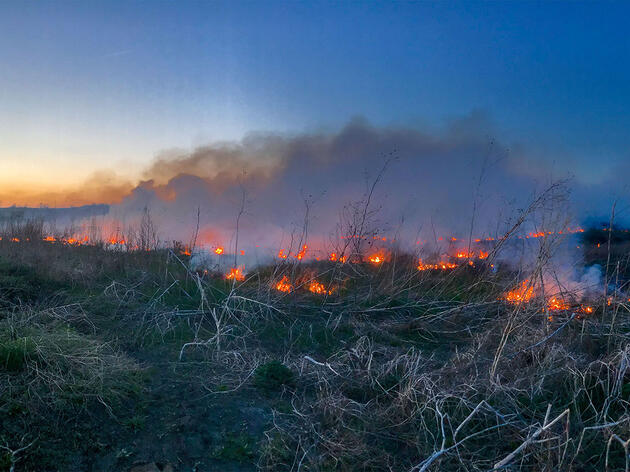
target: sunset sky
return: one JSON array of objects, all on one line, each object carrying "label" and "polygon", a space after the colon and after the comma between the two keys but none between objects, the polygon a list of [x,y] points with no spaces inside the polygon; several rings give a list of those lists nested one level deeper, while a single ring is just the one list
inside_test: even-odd
[{"label": "sunset sky", "polygon": [[630,3],[526,2],[485,3],[457,2],[421,3],[353,2],[38,2],[0,1],[0,185],[3,189],[0,206],[10,205],[11,191],[21,203],[37,204],[44,193],[80,187],[94,172],[121,185],[134,184],[157,155],[169,149],[190,149],[215,141],[238,140],[250,132],[293,133],[337,129],[358,116],[375,126],[440,127],[450,120],[473,114],[481,117],[505,144],[525,147],[533,163],[543,161],[560,170],[568,169],[585,182],[596,182],[630,159],[630,36],[627,31]]}]

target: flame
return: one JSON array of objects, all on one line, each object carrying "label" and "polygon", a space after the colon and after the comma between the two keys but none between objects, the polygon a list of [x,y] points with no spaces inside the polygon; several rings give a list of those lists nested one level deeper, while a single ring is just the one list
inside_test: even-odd
[{"label": "flame", "polygon": [[332,252],[334,253],[330,253],[329,258],[330,261],[338,261],[342,263],[345,263],[347,259],[346,256],[338,256],[336,253]]},{"label": "flame", "polygon": [[441,262],[437,264],[437,265],[439,269],[444,270],[455,269],[457,266],[457,264],[453,263],[445,262]]},{"label": "flame", "polygon": [[80,239],[72,237],[63,239],[62,241],[67,244],[72,245],[81,245],[89,243],[89,237],[85,236],[81,239]]},{"label": "flame", "polygon": [[56,238],[52,236],[47,236],[43,238],[43,241],[50,242],[56,242]]},{"label": "flame", "polygon": [[533,298],[534,292],[533,287],[529,284],[529,280],[524,280],[519,287],[510,291],[503,295],[503,299],[509,303],[514,304],[519,304],[525,302],[529,302]]},{"label": "flame", "polygon": [[321,283],[316,281],[311,281],[308,287],[309,291],[313,293],[320,294],[328,294],[328,295],[332,294],[332,290],[326,290],[325,286]]},{"label": "flame", "polygon": [[456,252],[455,257],[459,259],[471,259],[475,258],[482,259],[486,259],[490,253],[483,251],[480,250],[478,254],[473,251],[461,250]]},{"label": "flame", "polygon": [[215,254],[220,255],[224,253],[224,248],[221,246],[219,246],[215,248],[214,251]]},{"label": "flame", "polygon": [[287,259],[288,255],[283,252],[285,251],[281,249],[278,254],[278,258],[283,259]]},{"label": "flame", "polygon": [[301,250],[300,250],[296,256],[296,257],[298,260],[302,260],[304,257],[307,249],[307,245],[304,245]]},{"label": "flame", "polygon": [[231,268],[228,274],[224,277],[228,280],[232,280],[241,281],[245,280],[245,276],[240,268]]},{"label": "flame", "polygon": [[583,313],[588,314],[592,314],[594,311],[593,307],[585,305],[582,305],[580,308]]},{"label": "flame", "polygon": [[293,290],[293,286],[290,282],[288,277],[286,275],[282,277],[282,278],[275,286],[274,288],[279,291],[287,293],[291,292]]},{"label": "flame", "polygon": [[420,271],[429,270],[448,270],[457,268],[458,266],[457,264],[448,262],[442,261],[436,264],[427,264],[423,263],[420,257],[419,263],[416,269]]},{"label": "flame", "polygon": [[554,296],[548,302],[548,309],[551,311],[560,311],[567,310],[570,308],[568,304],[563,300]]},{"label": "flame", "polygon": [[384,260],[384,256],[379,254],[375,254],[371,256],[370,256],[368,260],[372,263],[376,265],[381,264]]}]

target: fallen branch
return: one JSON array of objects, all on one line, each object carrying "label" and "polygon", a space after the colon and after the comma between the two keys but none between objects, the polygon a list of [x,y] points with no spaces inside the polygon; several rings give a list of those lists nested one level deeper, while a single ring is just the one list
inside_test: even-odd
[{"label": "fallen branch", "polygon": [[543,425],[539,428],[530,436],[517,448],[511,453],[503,459],[494,465],[493,470],[497,470],[503,467],[509,463],[523,450],[544,432],[550,428],[562,418],[570,414],[570,410],[566,409],[550,422],[548,419],[552,405],[548,403],[548,406]]}]

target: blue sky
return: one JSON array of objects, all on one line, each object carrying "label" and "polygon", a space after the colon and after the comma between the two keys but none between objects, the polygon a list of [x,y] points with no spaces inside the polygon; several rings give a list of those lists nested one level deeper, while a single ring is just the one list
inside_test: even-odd
[{"label": "blue sky", "polygon": [[139,172],[160,150],[176,147],[190,148],[214,140],[238,139],[250,131],[294,132],[336,128],[358,115],[377,125],[435,126],[477,110],[487,115],[500,140],[523,144],[540,159],[571,167],[581,178],[596,180],[629,159],[630,37],[627,32],[630,3],[525,2],[485,3],[463,2],[416,3],[397,2],[12,2],[0,2],[0,185],[32,182],[52,186],[69,183],[103,167],[123,172]]}]

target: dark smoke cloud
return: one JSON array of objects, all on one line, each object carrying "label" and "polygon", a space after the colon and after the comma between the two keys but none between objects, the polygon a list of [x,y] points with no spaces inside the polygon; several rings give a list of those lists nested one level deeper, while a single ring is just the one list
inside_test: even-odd
[{"label": "dark smoke cloud", "polygon": [[312,238],[325,239],[333,232],[345,205],[362,198],[387,161],[389,162],[373,195],[373,209],[380,209],[375,218],[377,227],[389,235],[401,229],[409,237],[414,237],[420,227],[427,234],[445,230],[461,234],[470,230],[473,207],[476,206],[474,230],[478,235],[494,231],[549,182],[543,170],[538,176],[522,171],[523,163],[515,164],[507,146],[493,138],[494,134],[483,116],[474,114],[452,122],[438,133],[409,128],[377,128],[362,120],[354,120],[335,133],[319,133],[288,136],[268,134],[251,135],[239,142],[213,144],[190,151],[169,151],[160,155],[144,174],[145,180],[112,211],[116,215],[130,215],[148,206],[166,233],[177,238],[188,239],[196,223],[196,210],[200,209],[201,227],[218,238],[229,239],[233,235],[242,198],[245,193],[245,211],[240,220],[240,239],[247,244],[278,245],[283,238],[287,241],[292,230],[299,231],[304,221],[305,201],[309,204],[309,233]]},{"label": "dark smoke cloud", "polygon": [[[96,174],[77,188],[63,194],[40,194],[42,203],[111,203],[109,219],[127,224],[137,220],[145,207],[150,209],[163,240],[190,240],[197,225],[197,208],[199,212],[199,242],[229,246],[234,239],[239,210],[244,201],[244,210],[239,219],[239,247],[287,248],[292,236],[301,235],[308,203],[308,245],[323,245],[332,238],[340,218],[350,203],[364,200],[368,188],[388,162],[372,197],[373,225],[383,235],[413,244],[417,239],[430,240],[436,235],[468,236],[471,230],[477,236],[501,234],[536,194],[548,186],[552,180],[570,177],[570,168],[565,173],[529,151],[526,146],[510,146],[500,139],[484,114],[473,114],[450,122],[439,130],[401,127],[376,127],[361,119],[355,119],[337,131],[291,135],[273,134],[252,134],[237,142],[217,142],[191,150],[171,150],[162,152],[142,174],[144,180],[135,186],[111,173]],[[562,215],[576,224],[586,218],[605,220],[614,196],[624,199],[628,169],[620,168],[610,180],[600,184],[588,184],[570,180],[571,204]]]}]

